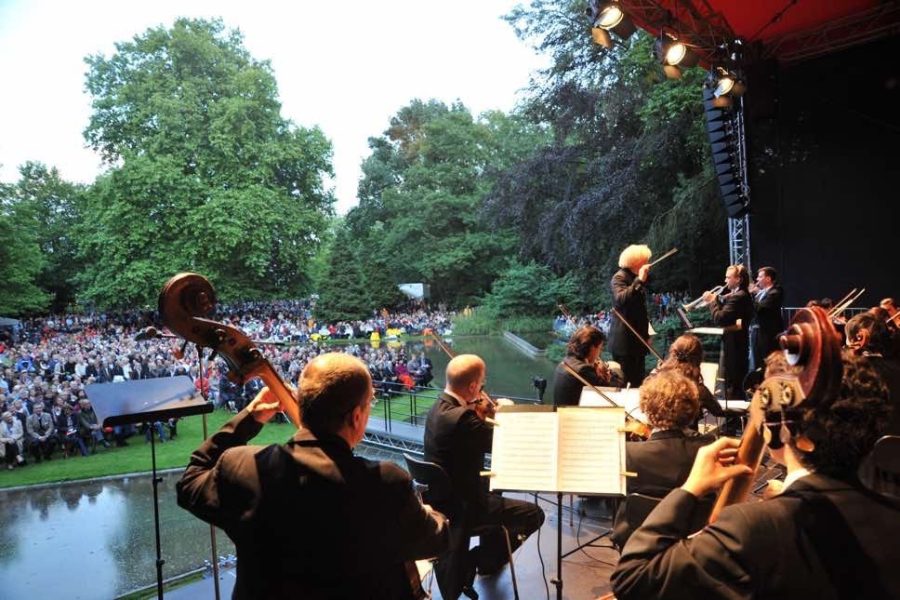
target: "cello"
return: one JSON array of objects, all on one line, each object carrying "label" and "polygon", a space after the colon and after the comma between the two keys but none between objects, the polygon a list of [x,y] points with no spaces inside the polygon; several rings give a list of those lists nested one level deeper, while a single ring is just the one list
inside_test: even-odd
[{"label": "cello", "polygon": [[[234,383],[242,384],[258,376],[276,397],[282,410],[293,425],[299,429],[302,425],[299,407],[291,387],[284,382],[262,352],[246,334],[236,327],[206,318],[214,312],[217,299],[214,288],[204,276],[193,273],[181,273],[172,277],[164,286],[159,296],[158,309],[163,322],[174,333],[188,342],[196,343],[198,349],[209,348],[213,350],[210,361],[217,355],[225,361],[229,369],[227,375]],[[421,580],[415,561],[402,562],[405,578],[409,585],[410,597],[416,600],[424,600],[430,597],[422,587]]]}]

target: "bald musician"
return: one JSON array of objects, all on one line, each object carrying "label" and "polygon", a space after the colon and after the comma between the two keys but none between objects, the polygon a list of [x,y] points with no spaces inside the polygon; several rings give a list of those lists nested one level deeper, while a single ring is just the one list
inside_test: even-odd
[{"label": "bald musician", "polygon": [[366,598],[413,598],[403,565],[405,561],[439,555],[450,543],[447,518],[419,502],[406,472],[390,462],[374,462],[353,455],[353,449],[364,436],[374,392],[368,369],[359,359],[343,353],[327,353],[314,358],[301,373],[296,394],[303,425],[288,443],[263,446],[246,445],[280,409],[278,398],[265,387],[250,404],[196,450],[177,487],[178,504],[205,521],[222,528],[235,543],[238,560],[234,598]]},{"label": "bald musician", "polygon": [[788,473],[779,495],[760,502],[747,502],[726,507],[715,522],[691,537],[688,525],[701,498],[750,468],[731,464],[739,441],[724,437],[700,449],[686,483],[668,494],[627,542],[611,580],[616,597],[621,600],[653,598],[814,598],[825,600],[844,598],[900,598],[900,543],[900,506],[861,487],[855,473],[882,433],[888,411],[887,390],[865,357],[846,355],[841,390],[806,409],[788,427],[785,441],[781,445],[780,424],[774,424],[773,447]]},{"label": "bald musician", "polygon": [[486,377],[486,365],[480,357],[465,353],[452,359],[446,368],[446,387],[428,413],[424,438],[425,460],[437,463],[447,472],[459,503],[457,507],[436,507],[447,511],[453,526],[453,546],[450,551],[439,559],[435,570],[442,597],[448,600],[458,598],[463,589],[470,587],[476,570],[480,575],[491,575],[500,571],[507,562],[506,540],[501,532],[480,537],[480,546],[468,551],[468,530],[486,524],[503,525],[508,529],[513,550],[542,525],[545,513],[534,504],[504,497],[488,491],[488,479],[479,475],[484,468],[484,455],[492,449],[493,429],[484,419],[494,416],[493,408],[480,400]]}]

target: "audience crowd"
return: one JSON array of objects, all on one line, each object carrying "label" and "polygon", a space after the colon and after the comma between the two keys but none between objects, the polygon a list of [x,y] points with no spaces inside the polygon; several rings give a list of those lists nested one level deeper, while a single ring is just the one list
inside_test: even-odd
[{"label": "audience crowd", "polygon": [[[70,314],[21,321],[21,326],[0,336],[0,460],[10,469],[35,461],[51,460],[55,455],[90,455],[99,446],[124,445],[138,430],[131,426],[103,428],[84,389],[92,383],[109,383],[161,377],[188,376],[215,406],[237,411],[253,398],[262,384],[258,379],[241,386],[228,379],[222,358],[204,364],[202,377],[192,348],[181,358],[181,341],[161,337],[147,339],[138,333],[154,324],[154,313],[147,311],[132,311],[115,314],[86,315]],[[451,324],[451,313],[415,307],[408,312],[374,312],[370,319],[322,325],[313,318],[311,301],[251,302],[219,306],[216,318],[237,328],[259,343],[259,347],[284,380],[295,381],[308,361],[326,350],[321,342],[329,339],[387,337],[398,334],[421,335],[429,331],[448,334]],[[405,346],[352,344],[326,348],[351,353],[366,362],[381,393],[430,384],[433,377],[431,361],[420,351],[409,352]],[[162,442],[178,433],[176,422],[151,424]],[[151,434],[147,426],[141,426],[147,440]]]}]

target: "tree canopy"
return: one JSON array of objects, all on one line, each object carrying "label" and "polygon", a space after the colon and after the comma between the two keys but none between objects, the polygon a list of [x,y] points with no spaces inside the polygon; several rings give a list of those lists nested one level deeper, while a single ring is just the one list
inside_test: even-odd
[{"label": "tree canopy", "polygon": [[320,130],[300,128],[281,116],[275,79],[268,63],[251,58],[238,31],[226,31],[220,21],[178,19],[172,28],[153,28],[129,42],[118,43],[114,55],[88,57],[87,88],[93,98],[93,112],[84,136],[112,167],[86,194],[79,234],[79,256],[91,264],[78,276],[84,298],[108,307],[151,303],[165,279],[180,270],[195,270],[211,276],[223,298],[289,296],[308,290],[306,273],[334,201],[322,178],[332,174],[330,145]]}]

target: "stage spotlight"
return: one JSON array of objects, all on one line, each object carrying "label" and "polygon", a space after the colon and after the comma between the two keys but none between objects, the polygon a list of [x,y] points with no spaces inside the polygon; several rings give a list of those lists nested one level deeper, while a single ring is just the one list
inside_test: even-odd
[{"label": "stage spotlight", "polygon": [[668,34],[661,34],[654,46],[654,53],[657,59],[662,65],[667,78],[674,79],[680,78],[682,69],[694,66],[698,63],[699,58],[687,45]]},{"label": "stage spotlight", "polygon": [[633,23],[625,14],[617,2],[608,2],[599,6],[599,13],[595,26],[606,30],[611,31],[621,38],[626,39],[636,31],[636,27]]},{"label": "stage spotlight", "polygon": [[712,90],[716,99],[741,97],[745,92],[747,87],[745,82],[741,76],[735,72],[726,69],[722,67],[715,67],[710,73],[707,79],[707,86]]}]

